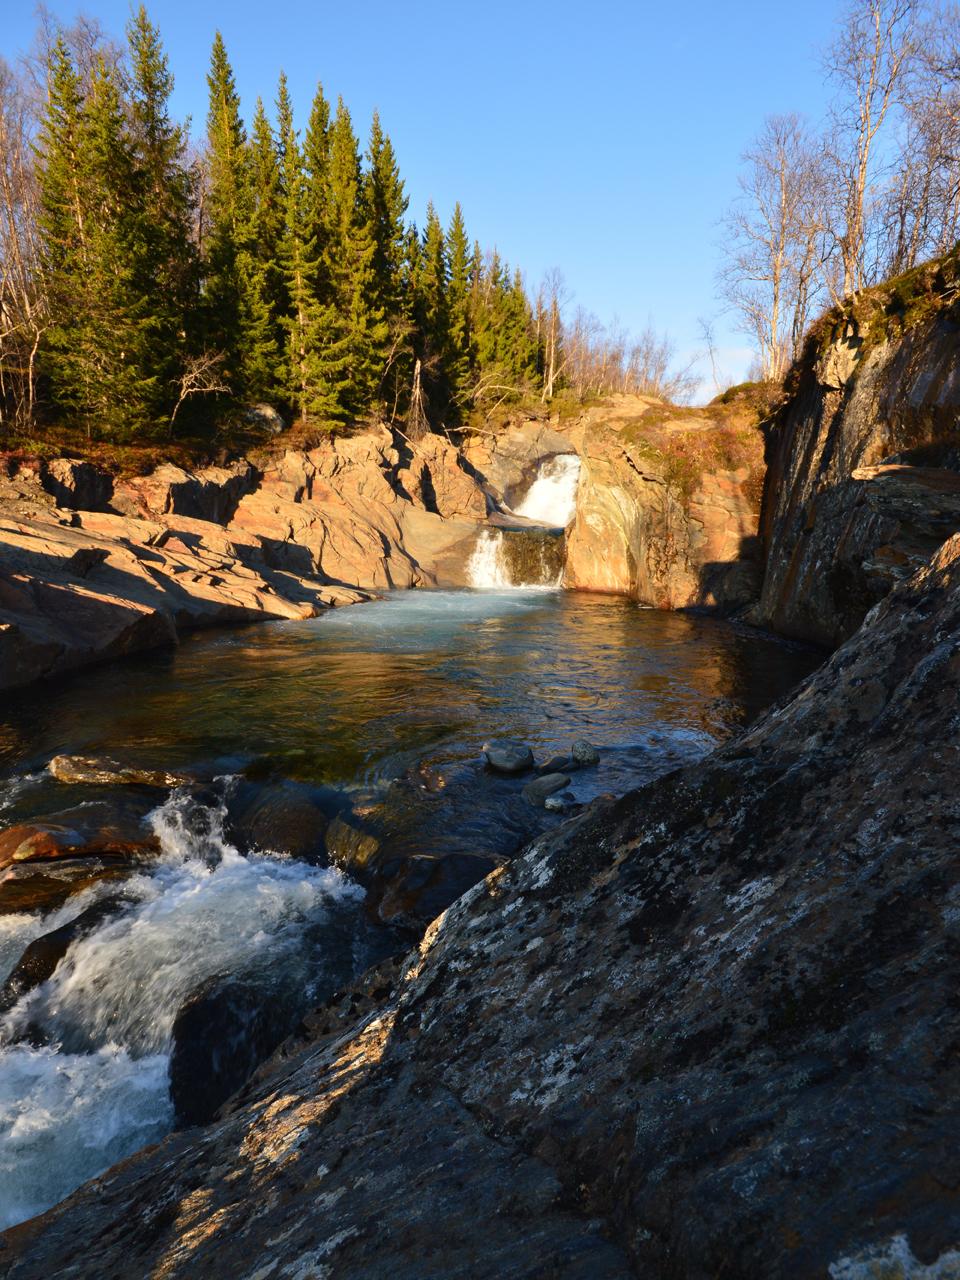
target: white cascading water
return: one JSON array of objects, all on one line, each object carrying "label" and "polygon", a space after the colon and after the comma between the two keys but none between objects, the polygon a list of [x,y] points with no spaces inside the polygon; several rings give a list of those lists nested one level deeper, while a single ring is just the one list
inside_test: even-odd
[{"label": "white cascading water", "polygon": [[[534,481],[522,500],[514,509],[514,514],[552,529],[565,528],[574,517],[581,459],[575,454],[553,456],[542,464]],[[536,587],[542,589],[544,584],[514,583],[505,551],[503,531],[490,529],[480,534],[467,566],[466,575],[468,584],[475,589],[500,590]],[[559,586],[559,581],[550,585]]]},{"label": "white cascading water", "polygon": [[496,590],[510,589],[514,586],[504,554],[503,533],[498,530],[484,530],[480,534],[467,565],[466,576],[468,584],[475,589]]},{"label": "white cascading water", "polygon": [[554,456],[542,465],[535,480],[519,505],[513,509],[515,514],[544,525],[556,528],[565,528],[571,521],[575,513],[577,491],[580,471],[580,457],[574,453]]},{"label": "white cascading water", "polygon": [[[130,907],[72,945],[50,979],[25,996],[0,1021],[0,1230],[59,1202],[82,1182],[170,1130],[174,1118],[167,1085],[172,1029],[177,1010],[207,977],[249,968],[259,954],[270,967],[299,946],[305,925],[322,920],[325,908],[363,896],[363,891],[334,869],[315,867],[286,858],[241,854],[223,838],[223,811],[203,807],[183,793],[176,793],[151,816],[162,849],[160,864],[123,882]],[[4,981],[29,940],[75,918],[85,908],[117,891],[115,885],[85,892],[48,917],[30,917],[0,932],[0,982]],[[38,1030],[47,1043],[36,1048]]]}]

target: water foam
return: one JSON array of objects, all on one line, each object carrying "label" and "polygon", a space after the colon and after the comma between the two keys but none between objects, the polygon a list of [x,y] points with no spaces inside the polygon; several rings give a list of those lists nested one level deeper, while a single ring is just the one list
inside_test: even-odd
[{"label": "water foam", "polygon": [[[0,1221],[6,1227],[56,1202],[83,1181],[167,1131],[173,1121],[167,1080],[172,1028],[178,1009],[207,977],[296,962],[306,928],[321,925],[328,909],[362,899],[362,890],[337,871],[264,855],[242,856],[223,836],[223,809],[201,805],[184,793],[175,793],[151,818],[163,852],[156,868],[124,881],[125,909],[94,932],[74,943],[50,979],[25,997],[0,1022]],[[44,919],[30,919],[17,943],[75,917],[84,904],[79,900]],[[45,1037],[49,1043],[38,1049],[18,1038],[28,1033],[32,1044]]]},{"label": "water foam", "polygon": [[556,455],[542,465],[532,485],[518,506],[514,508],[515,514],[534,521],[557,528],[565,528],[574,517],[581,462],[577,454]]}]

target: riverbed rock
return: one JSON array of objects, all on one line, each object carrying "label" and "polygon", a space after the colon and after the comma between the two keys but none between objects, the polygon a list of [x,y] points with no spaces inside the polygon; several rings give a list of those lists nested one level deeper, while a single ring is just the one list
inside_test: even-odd
[{"label": "riverbed rock", "polygon": [[91,857],[130,860],[154,854],[158,847],[156,839],[145,832],[138,838],[130,838],[130,833],[108,826],[92,824],[84,812],[78,810],[62,815],[64,822],[51,818],[16,825],[0,830],[0,868],[17,864]]},{"label": "riverbed rock", "polygon": [[885,1273],[865,1259],[915,1258],[929,1275],[946,1275],[960,1240],[956,1147],[960,1010],[956,997],[956,904],[960,899],[957,708],[960,697],[960,538],[951,538],[926,569],[894,590],[853,637],[795,695],[714,755],[565,824],[469,892],[432,925],[396,975],[342,994],[270,1063],[207,1131],[177,1134],[111,1170],[41,1218],[5,1234],[4,1280],[47,1279],[71,1256],[76,1276],[231,1276],[326,1268],[340,1280],[481,1275],[660,1276],[794,1280]]},{"label": "riverbed rock", "polygon": [[376,856],[380,848],[380,840],[376,835],[345,816],[338,815],[330,822],[325,834],[326,850],[331,862],[345,870],[352,872],[362,871]]},{"label": "riverbed rock", "polygon": [[58,755],[50,759],[47,769],[60,782],[71,784],[88,784],[110,786],[139,786],[164,789],[176,787],[195,780],[188,775],[124,764],[104,757],[93,757]]},{"label": "riverbed rock", "polygon": [[600,753],[594,745],[583,739],[578,739],[572,743],[571,754],[574,765],[578,767],[589,767],[598,764],[600,760]]},{"label": "riverbed rock", "polygon": [[38,864],[10,864],[0,875],[0,916],[20,914],[48,914],[62,906],[72,897],[105,880],[122,881],[130,872],[130,868],[114,859],[95,857],[59,858],[52,864],[43,864],[44,871],[38,870]]},{"label": "riverbed rock", "polygon": [[75,919],[35,939],[28,944],[19,960],[0,988],[0,1014],[5,1013],[31,991],[51,977],[73,943],[90,934],[121,909],[125,900],[120,896],[98,902],[82,911]]},{"label": "riverbed rock", "polygon": [[552,757],[537,767],[537,774],[562,773],[571,766],[571,757],[557,755]]},{"label": "riverbed rock", "polygon": [[532,769],[534,765],[533,753],[529,746],[523,743],[505,740],[484,743],[482,749],[483,754],[489,767],[497,772],[509,775],[521,774]]},{"label": "riverbed rock", "polygon": [[569,785],[570,779],[568,775],[560,773],[549,773],[541,776],[526,784],[523,789],[522,793],[525,800],[536,807],[544,807],[544,803],[547,797]]}]

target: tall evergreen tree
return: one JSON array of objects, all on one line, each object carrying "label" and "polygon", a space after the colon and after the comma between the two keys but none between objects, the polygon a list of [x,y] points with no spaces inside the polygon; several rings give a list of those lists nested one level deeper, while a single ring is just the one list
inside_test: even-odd
[{"label": "tall evergreen tree", "polygon": [[324,303],[317,295],[319,272],[316,236],[312,235],[307,176],[295,129],[285,77],[281,76],[277,103],[284,214],[280,253],[289,305],[283,322],[286,330],[285,357],[282,364],[284,395],[302,420],[312,417],[333,421],[343,416],[343,403],[348,397],[350,350],[344,325],[330,303]]},{"label": "tall evergreen tree", "polygon": [[198,284],[196,256],[193,245],[194,183],[186,162],[186,139],[183,129],[171,121],[169,103],[174,81],[158,33],[141,4],[127,28],[130,57],[130,114],[134,163],[139,174],[141,255],[139,287],[151,297],[149,361],[157,377],[157,395],[154,410],[158,417],[169,414],[175,388],[189,351]]},{"label": "tall evergreen tree", "polygon": [[446,239],[447,256],[449,272],[446,295],[447,332],[446,337],[446,375],[452,401],[460,415],[468,404],[473,381],[469,316],[471,283],[471,256],[460,202],[455,205]]},{"label": "tall evergreen tree", "polygon": [[208,78],[209,97],[208,130],[209,202],[210,209],[205,296],[210,342],[224,353],[227,372],[235,395],[250,399],[269,395],[273,386],[278,355],[268,305],[266,271],[256,257],[253,202],[248,148],[234,79],[220,32],[215,35]]},{"label": "tall evergreen tree", "polygon": [[314,241],[317,256],[317,278],[314,285],[321,301],[330,301],[330,281],[323,276],[324,266],[323,260],[329,231],[328,196],[330,161],[330,109],[323,92],[322,85],[318,83],[312,103],[303,145],[303,163],[305,179],[305,212],[307,236]]},{"label": "tall evergreen tree", "polygon": [[142,204],[124,107],[114,69],[101,57],[95,60],[86,98],[64,40],[53,46],[48,74],[48,103],[38,142],[38,171],[46,277],[53,323],[46,336],[44,361],[58,404],[67,415],[84,424],[90,436],[95,426],[116,435],[129,435],[150,425],[157,394],[157,374],[150,369],[152,322],[149,300],[142,290],[144,243],[139,213]]},{"label": "tall evergreen tree", "polygon": [[348,110],[341,98],[329,135],[329,170],[323,251],[323,262],[331,293],[330,299],[345,325],[350,357],[350,383],[343,409],[346,414],[358,415],[370,409],[380,393],[389,334],[385,311],[377,296],[374,262],[376,246],[363,210],[359,149]]},{"label": "tall evergreen tree", "polygon": [[282,320],[288,310],[288,299],[284,274],[280,259],[284,222],[284,195],[281,182],[282,140],[276,140],[266,114],[262,99],[257,98],[250,139],[250,169],[253,253],[256,266],[262,272],[264,300],[269,311],[274,339],[279,347],[282,341]]},{"label": "tall evergreen tree", "polygon": [[408,203],[390,139],[382,130],[379,114],[374,112],[367,155],[368,165],[364,180],[364,198],[365,212],[374,244],[373,266],[375,286],[380,304],[389,316],[399,315],[401,308],[400,290],[405,244],[405,219]]}]

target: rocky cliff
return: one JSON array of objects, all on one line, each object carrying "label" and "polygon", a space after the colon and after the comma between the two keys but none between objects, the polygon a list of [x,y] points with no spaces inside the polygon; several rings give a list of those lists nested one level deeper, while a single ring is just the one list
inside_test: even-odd
[{"label": "rocky cliff", "polygon": [[3,1236],[0,1271],[6,1280],[58,1277],[417,1277],[649,1276],[715,1280],[956,1276],[960,1260],[957,1148],[960,1016],[956,993],[960,888],[956,713],[960,680],[960,537],[891,595],[794,698],[709,759],[586,813],[487,878],[432,924],[420,946],[319,1010],[209,1129],[184,1131],[118,1166],[53,1210]]},{"label": "rocky cliff", "polygon": [[167,463],[145,476],[119,481],[88,463],[60,459],[42,465],[0,460],[0,688],[13,687],[90,662],[174,642],[182,629],[269,618],[305,618],[328,606],[365,600],[372,590],[421,585],[462,585],[465,561],[487,511],[486,493],[449,441],[432,435],[413,446],[383,428],[266,460],[258,467],[247,461],[189,472]]},{"label": "rocky cliff", "polygon": [[792,374],[791,398],[770,431],[763,520],[766,566],[758,620],[782,633],[833,647],[855,631],[868,610],[898,582],[911,575],[960,523],[960,487],[957,419],[960,408],[960,268],[955,254],[873,290],[827,316],[812,330],[801,362]]},{"label": "rocky cliff", "polygon": [[635,397],[614,397],[610,404],[587,411],[569,433],[583,460],[575,520],[568,534],[564,586],[632,595],[642,603],[661,608],[713,607],[729,611],[757,598],[761,569],[757,532],[763,469],[763,445],[754,411],[740,404],[690,411]]}]

